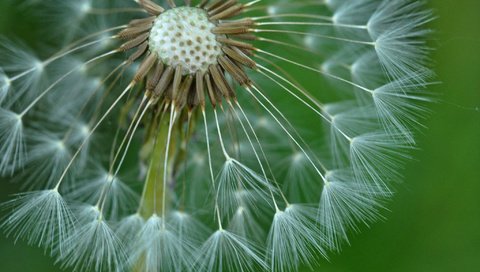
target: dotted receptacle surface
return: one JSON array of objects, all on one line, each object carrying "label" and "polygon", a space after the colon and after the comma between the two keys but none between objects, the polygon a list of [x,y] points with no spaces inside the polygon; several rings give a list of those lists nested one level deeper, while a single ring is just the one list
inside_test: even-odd
[{"label": "dotted receptacle surface", "polygon": [[208,16],[204,10],[198,8],[188,7],[180,7],[169,10],[158,16],[151,30],[149,41],[150,50],[158,55],[158,56],[164,63],[173,67],[180,65],[184,68],[183,74],[192,74],[198,71],[206,71],[209,65],[217,63],[217,58],[222,52],[219,44],[216,40],[216,36],[211,32],[215,25],[208,20]]}]

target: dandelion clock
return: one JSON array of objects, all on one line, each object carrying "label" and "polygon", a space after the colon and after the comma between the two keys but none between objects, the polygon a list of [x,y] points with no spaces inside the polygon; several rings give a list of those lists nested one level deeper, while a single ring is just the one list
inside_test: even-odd
[{"label": "dandelion clock", "polygon": [[38,44],[23,43],[14,37],[0,37],[0,173],[3,179],[18,183],[23,191],[1,205],[7,215],[1,219],[0,226],[6,236],[43,248],[64,271],[296,271],[301,268],[312,269],[348,243],[352,234],[382,218],[397,183],[402,181],[402,166],[415,146],[415,135],[427,113],[425,105],[430,100],[425,91],[433,76],[428,67],[427,24],[433,17],[423,1],[399,0],[290,1],[284,0],[151,0],[79,1],[48,0],[42,1],[20,1],[18,7],[39,25]]}]

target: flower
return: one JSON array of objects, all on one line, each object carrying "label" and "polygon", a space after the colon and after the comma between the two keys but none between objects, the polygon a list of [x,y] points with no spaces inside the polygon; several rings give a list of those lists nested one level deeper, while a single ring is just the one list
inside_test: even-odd
[{"label": "flower", "polygon": [[42,41],[61,47],[54,54],[43,53],[38,56],[25,46],[4,38],[0,42],[0,174],[36,191],[22,194],[2,206],[10,211],[0,224],[7,234],[45,248],[65,269],[104,271],[225,271],[297,271],[301,265],[312,267],[330,251],[338,251],[352,232],[381,218],[385,203],[393,194],[392,182],[401,180],[401,166],[410,156],[408,151],[415,146],[415,134],[427,112],[424,104],[430,100],[425,91],[433,75],[429,68],[428,49],[425,42],[432,15],[423,1],[403,0],[292,1],[256,0],[247,1],[227,0],[176,1],[132,0],[95,2],[91,0],[69,1],[24,1],[25,13],[49,9]]}]

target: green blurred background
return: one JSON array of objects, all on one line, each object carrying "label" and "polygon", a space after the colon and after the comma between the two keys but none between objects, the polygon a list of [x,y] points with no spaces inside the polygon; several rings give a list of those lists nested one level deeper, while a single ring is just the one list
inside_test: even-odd
[{"label": "green blurred background", "polygon": [[[480,0],[431,0],[430,4],[439,18],[431,25],[436,31],[432,44],[438,49],[434,52],[435,67],[442,84],[431,88],[432,92],[439,94],[442,101],[431,107],[434,113],[426,124],[428,128],[419,138],[419,150],[415,153],[416,160],[409,162],[405,171],[406,181],[399,189],[384,222],[376,223],[369,229],[363,229],[361,235],[355,235],[351,241],[351,246],[346,246],[341,254],[331,256],[330,262],[323,261],[317,270],[325,272],[368,271],[396,271],[427,272],[460,271],[465,272],[480,271]],[[42,250],[30,247],[20,242],[14,245],[12,240],[0,235],[0,272],[58,271],[49,257],[43,256]],[[25,39],[33,39],[27,35],[31,24],[24,24],[29,21],[4,0],[0,0],[0,34],[10,36],[18,35]],[[3,182],[0,186],[0,202],[5,201],[11,193],[18,192],[17,185]]]}]

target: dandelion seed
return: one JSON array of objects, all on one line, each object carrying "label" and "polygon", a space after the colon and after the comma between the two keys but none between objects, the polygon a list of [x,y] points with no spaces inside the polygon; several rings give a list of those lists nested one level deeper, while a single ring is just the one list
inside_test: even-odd
[{"label": "dandelion seed", "polygon": [[[208,234],[209,231],[207,227],[191,215],[181,211],[172,211],[168,218],[168,223],[174,231],[178,237],[180,241],[180,245],[198,246]],[[185,240],[187,242],[181,242]]]},{"label": "dandelion seed", "polygon": [[366,187],[371,189],[373,194],[381,194],[390,193],[391,191],[386,183],[389,180],[393,180],[398,179],[399,173],[397,169],[400,163],[409,156],[404,152],[412,147],[403,142],[401,136],[396,139],[389,135],[382,132],[378,133],[374,132],[357,136],[353,139],[350,148],[350,154],[352,166],[357,181],[364,183]]},{"label": "dandelion seed", "polygon": [[70,189],[71,192],[67,194],[67,197],[80,202],[86,203],[95,204],[101,196],[102,192],[101,188],[105,186],[109,186],[109,193],[105,200],[103,211],[108,218],[115,219],[117,218],[119,214],[125,214],[132,211],[132,207],[135,206],[138,201],[138,196],[130,187],[117,177],[111,176],[106,170],[99,168],[85,175],[77,180],[77,185]]},{"label": "dandelion seed", "polygon": [[262,229],[261,224],[252,211],[255,207],[250,208],[245,205],[238,207],[230,220],[228,227],[228,230],[237,235],[246,239],[248,238],[257,243],[263,242],[265,235],[265,231]]},{"label": "dandelion seed", "polygon": [[25,161],[25,147],[24,130],[22,116],[8,110],[1,108],[0,111],[0,151],[1,155],[0,166],[0,172],[2,175],[11,174],[17,169],[22,167]]},{"label": "dandelion seed", "polygon": [[16,240],[20,239],[24,239],[30,244],[42,247],[51,250],[55,248],[62,254],[69,245],[68,237],[74,228],[75,219],[67,204],[57,190],[45,190],[20,194],[14,199],[2,204],[2,208],[14,210],[5,218],[0,226],[6,232],[7,236],[12,235]]},{"label": "dandelion seed", "polygon": [[54,135],[29,135],[29,137],[33,138],[36,142],[29,151],[29,155],[27,160],[26,165],[31,166],[24,170],[24,172],[16,178],[17,182],[20,178],[24,187],[33,188],[43,188],[47,187],[50,188],[54,186],[60,177],[62,171],[66,166],[71,157],[70,149],[65,142]]},{"label": "dandelion seed", "polygon": [[217,230],[203,245],[200,249],[198,258],[195,263],[196,270],[201,271],[221,271],[238,269],[242,271],[255,271],[258,269],[264,269],[267,267],[262,258],[258,249],[254,246],[242,238],[231,233],[225,230]]},{"label": "dandelion seed", "polygon": [[[377,56],[375,52],[366,52],[359,58],[354,61],[351,66],[351,70],[353,82],[365,87],[370,88],[374,88],[382,85],[382,82],[385,82],[385,76],[382,70],[378,68],[381,67]],[[362,101],[363,104],[368,104],[368,102]],[[373,63],[373,67],[378,67],[376,69],[371,67]]]},{"label": "dandelion seed", "polygon": [[128,251],[128,249],[134,241],[136,237],[136,236],[131,234],[139,233],[138,232],[143,226],[145,222],[144,221],[140,214],[136,213],[135,214],[124,217],[118,224],[115,230],[115,231],[117,235],[121,240],[126,241],[125,243]]},{"label": "dandelion seed", "polygon": [[173,232],[166,228],[160,217],[153,215],[145,223],[143,227],[140,231],[136,242],[133,247],[134,251],[129,260],[130,266],[141,271],[181,271],[182,269],[191,267],[192,249],[187,240],[184,239],[180,240]]},{"label": "dandelion seed", "polygon": [[350,164],[350,151],[353,139],[355,137],[378,129],[378,115],[370,108],[365,108],[357,106],[350,101],[333,104],[329,104],[325,106],[327,111],[332,119],[330,130],[331,143],[330,144],[333,157],[333,164],[335,168],[339,168],[348,167]]},{"label": "dandelion seed", "polygon": [[286,169],[286,173],[285,178],[283,189],[291,201],[299,201],[303,200],[310,201],[318,198],[318,190],[322,185],[318,183],[311,179],[312,175],[315,175],[314,170],[311,169],[309,162],[306,155],[299,151],[295,151],[289,156],[285,158],[285,162],[278,165],[284,169]]},{"label": "dandelion seed", "polygon": [[9,76],[8,84],[12,90],[9,91],[9,99],[6,103],[6,105],[11,105],[12,103],[17,101],[23,96],[31,98],[38,94],[38,89],[42,84],[45,77],[45,68],[43,64],[31,50],[21,42],[15,42],[2,37],[0,39],[0,61],[2,64],[1,68],[6,75],[13,73],[16,75],[14,76]]},{"label": "dandelion seed", "polygon": [[87,271],[91,270],[100,271],[114,271],[122,266],[120,265],[125,263],[126,257],[123,243],[118,239],[113,231],[107,223],[97,217],[92,219],[80,219],[83,225],[78,227],[73,234],[69,236],[67,243],[68,247],[60,253],[57,261],[62,263],[62,267],[72,267],[74,271]]},{"label": "dandelion seed", "polygon": [[[383,205],[393,194],[392,182],[401,181],[402,164],[411,157],[408,151],[415,147],[415,135],[428,111],[424,105],[430,101],[425,91],[433,75],[430,70],[426,37],[432,16],[423,1],[401,0],[290,1],[286,0],[201,0],[43,1],[28,0],[21,2],[33,11],[48,14],[40,27],[43,31],[41,42],[61,48],[47,58],[47,52],[34,53],[20,42],[0,38],[0,175],[39,191],[21,194],[3,206],[13,210],[0,224],[7,234],[45,248],[64,269],[78,271],[298,271],[300,266],[314,268],[331,251],[337,251],[361,225],[369,225],[382,217]],[[70,210],[76,211],[77,221]]]},{"label": "dandelion seed", "polygon": [[[425,94],[421,94],[417,93],[418,88],[420,88],[419,84],[413,82],[416,80],[413,78],[401,78],[376,89],[373,96],[377,110],[385,127],[385,129],[394,135],[397,134],[403,135],[409,142],[414,142],[413,136],[411,135],[410,128],[415,127],[421,127],[421,121],[427,110],[420,104],[415,102],[427,102],[431,99]],[[422,75],[416,74],[415,78],[417,79]]]},{"label": "dandelion seed", "polygon": [[368,27],[369,31],[375,40],[375,49],[379,59],[386,71],[394,78],[403,78],[406,76],[414,76],[417,83],[426,83],[421,74],[429,73],[425,66],[427,61],[426,54],[427,48],[424,41],[418,38],[424,37],[430,30],[422,27],[426,24],[433,19],[431,11],[423,9],[424,1],[395,1],[388,3],[384,1],[372,15],[368,23]]},{"label": "dandelion seed", "polygon": [[272,271],[297,271],[300,264],[310,266],[315,260],[315,255],[319,254],[326,256],[325,246],[326,244],[316,222],[317,209],[312,207],[303,206],[295,204],[289,206],[283,211],[278,210],[274,216],[267,242],[268,246],[268,258]]},{"label": "dandelion seed", "polygon": [[371,190],[364,185],[354,182],[353,174],[348,170],[336,170],[329,173],[327,177],[328,183],[324,186],[320,202],[319,220],[325,232],[328,239],[328,245],[335,250],[339,249],[343,241],[348,241],[348,231],[352,230],[356,232],[358,224],[362,223],[367,225],[381,217],[380,212],[382,208],[381,201],[381,195],[375,198],[371,196]]},{"label": "dandelion seed", "polygon": [[245,190],[252,190],[243,195],[243,200],[249,203],[255,202],[255,198],[261,197],[268,202],[267,188],[272,187],[263,178],[239,162],[233,159],[231,159],[226,161],[219,175],[218,182],[218,193],[219,202],[226,211],[230,211],[241,204],[237,192]]}]

